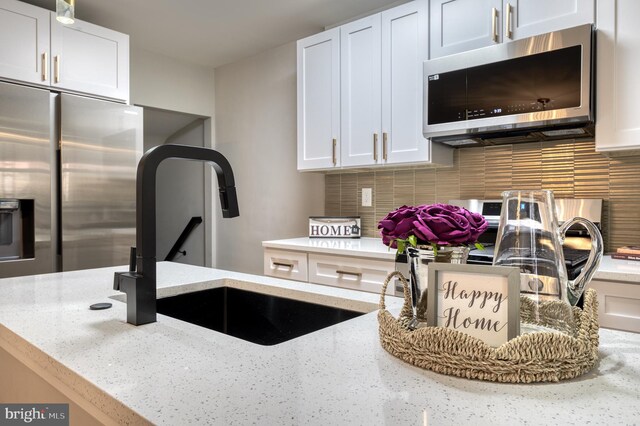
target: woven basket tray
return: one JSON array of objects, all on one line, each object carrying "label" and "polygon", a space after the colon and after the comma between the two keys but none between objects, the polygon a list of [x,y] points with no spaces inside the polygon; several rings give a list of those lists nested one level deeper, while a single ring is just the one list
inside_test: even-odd
[{"label": "woven basket tray", "polygon": [[[565,334],[550,332],[538,332],[519,336],[496,348],[491,347],[479,339],[458,331],[441,327],[427,327],[411,330],[406,327],[412,316],[409,288],[406,279],[397,271],[389,275],[383,285],[378,316],[380,340],[384,349],[394,356],[410,364],[436,372],[466,378],[511,383],[554,382],[579,376],[591,370],[598,360],[598,325],[596,291],[592,289],[586,290],[583,309],[573,308],[575,327],[574,337]],[[397,276],[404,286],[404,303],[399,318],[394,318],[385,306],[385,292],[390,281]],[[529,299],[521,298],[524,307]]]}]

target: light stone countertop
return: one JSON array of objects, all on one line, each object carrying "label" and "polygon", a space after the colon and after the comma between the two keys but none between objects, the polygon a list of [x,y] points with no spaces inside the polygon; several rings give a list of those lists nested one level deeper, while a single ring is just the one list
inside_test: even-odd
[{"label": "light stone countertop", "polygon": [[[0,344],[82,395],[121,422],[139,421],[125,407],[156,424],[364,425],[439,425],[480,424],[503,425],[526,424],[635,424],[640,417],[640,335],[601,329],[600,364],[591,372],[575,380],[553,384],[517,385],[488,383],[445,376],[411,366],[387,354],[379,345],[376,314],[374,312],[275,346],[260,346],[161,315],[156,323],[136,327],[125,323],[125,304],[113,300],[113,309],[89,312],[89,304],[111,300],[113,273],[125,268],[101,269],[0,280]],[[347,290],[171,263],[158,263],[159,296],[226,284],[280,294],[357,310],[374,310],[378,295]],[[400,300],[388,296],[388,303],[398,308]]]},{"label": "light stone countertop", "polygon": [[[266,241],[262,242],[263,247],[290,250],[339,255],[391,260],[395,260],[395,250],[391,250],[383,244],[380,238],[365,237],[358,239],[330,239],[301,237],[288,239]],[[603,258],[593,279],[617,281],[640,284],[640,262],[613,259],[607,254]]]},{"label": "light stone countertop", "polygon": [[262,242],[263,247],[288,250],[304,251],[318,253],[338,255],[363,257],[375,259],[395,260],[395,250],[388,247],[383,244],[380,238],[376,238],[364,237],[357,239],[346,238],[342,239],[336,238],[317,238],[301,237],[296,238],[266,241]]}]

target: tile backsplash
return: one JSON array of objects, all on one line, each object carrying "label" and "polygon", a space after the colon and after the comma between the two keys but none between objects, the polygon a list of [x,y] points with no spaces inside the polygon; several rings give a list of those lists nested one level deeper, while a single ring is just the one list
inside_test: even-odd
[{"label": "tile backsplash", "polygon": [[[446,168],[421,167],[383,168],[327,174],[325,178],[325,215],[361,215],[364,236],[378,237],[377,222],[391,210],[404,204],[413,205],[448,201],[452,199],[492,199],[501,198],[501,191],[508,189],[553,189],[556,198],[600,198],[604,200],[603,223],[603,235],[607,251],[629,244],[640,245],[640,156],[609,158],[595,152],[594,141],[556,142],[544,142],[487,147],[470,148],[454,151],[454,167]],[[373,201],[371,207],[361,207],[361,188],[373,188]]]}]

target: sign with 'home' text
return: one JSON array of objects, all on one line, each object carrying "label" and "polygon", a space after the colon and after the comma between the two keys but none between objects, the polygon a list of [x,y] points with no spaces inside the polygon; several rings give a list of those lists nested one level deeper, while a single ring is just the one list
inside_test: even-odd
[{"label": "sign with 'home' text", "polygon": [[519,335],[520,272],[518,268],[506,267],[429,263],[428,268],[429,272],[428,293],[428,324],[457,330],[482,340],[490,346],[497,347]]},{"label": "sign with 'home' text", "polygon": [[309,238],[360,238],[361,234],[361,222],[360,217],[309,217]]}]

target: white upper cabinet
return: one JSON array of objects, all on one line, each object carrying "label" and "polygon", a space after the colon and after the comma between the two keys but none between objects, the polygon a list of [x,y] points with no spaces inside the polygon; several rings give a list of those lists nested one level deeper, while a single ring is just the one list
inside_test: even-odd
[{"label": "white upper cabinet", "polygon": [[52,87],[109,98],[128,101],[129,95],[129,36],[118,32],[78,20],[73,25],[63,25],[57,22],[52,11],[51,16],[51,39]]},{"label": "white upper cabinet", "polygon": [[381,161],[380,150],[381,102],[381,31],[381,18],[380,13],[345,25],[340,28],[341,50],[341,165],[346,167],[351,166],[361,166],[377,164]]},{"label": "white upper cabinet", "polygon": [[11,80],[41,86],[51,87],[64,91],[79,93],[129,102],[129,36],[121,33],[78,20],[73,24],[65,26],[57,21],[53,12],[15,0],[0,0],[0,79]]},{"label": "white upper cabinet", "polygon": [[597,92],[596,97],[597,107],[595,143],[597,151],[607,152],[612,155],[637,154],[640,149],[640,121],[637,117],[637,103],[640,96],[640,27],[638,21],[640,14],[640,0],[599,0],[597,12],[598,27],[597,42]]},{"label": "white upper cabinet", "polygon": [[326,170],[338,167],[359,167],[414,163],[452,165],[453,149],[433,143],[423,137],[422,130],[423,93],[422,64],[427,57],[428,39],[428,0],[416,0],[298,41],[298,170]]},{"label": "white upper cabinet", "polygon": [[414,1],[381,13],[382,53],[382,162],[386,164],[396,164],[430,160],[430,142],[422,135],[423,97],[422,69],[423,61],[427,58],[428,44],[428,14],[426,1]]},{"label": "white upper cabinet", "polygon": [[340,165],[339,151],[340,145],[340,29],[335,28],[298,41],[297,46],[297,159],[298,170],[329,169]]},{"label": "white upper cabinet", "polygon": [[580,25],[595,22],[595,0],[430,0],[430,58],[435,58],[500,43]]},{"label": "white upper cabinet", "polygon": [[0,0],[0,77],[8,79],[43,85],[49,85],[48,59],[49,55],[49,11],[15,0]]},{"label": "white upper cabinet", "polygon": [[504,2],[503,10],[504,22],[504,41],[515,40],[558,30],[595,22],[595,0],[511,0]]},{"label": "white upper cabinet", "polygon": [[501,36],[500,15],[502,7],[502,0],[430,0],[430,48],[429,57],[434,58],[479,48],[501,42]]}]

